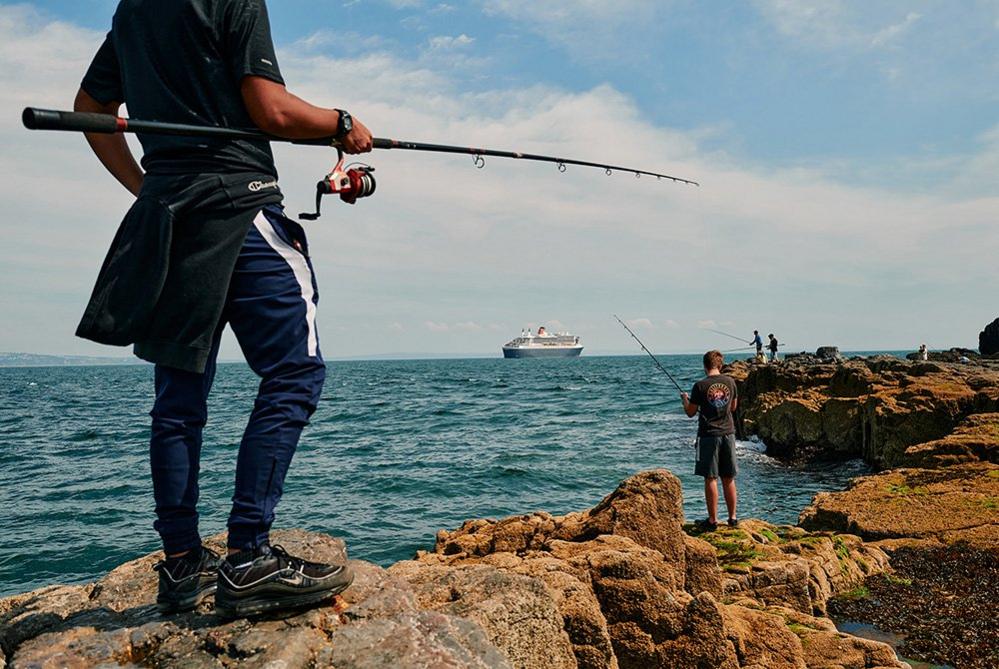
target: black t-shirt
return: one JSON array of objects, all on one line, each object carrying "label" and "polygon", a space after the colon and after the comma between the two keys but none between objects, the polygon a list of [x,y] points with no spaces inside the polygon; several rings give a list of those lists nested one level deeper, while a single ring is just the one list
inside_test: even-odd
[{"label": "black t-shirt", "polygon": [[776,353],[779,346],[777,338],[771,338],[769,342],[769,351]]},{"label": "black t-shirt", "polygon": [[725,375],[707,376],[695,384],[690,394],[690,401],[699,407],[698,436],[724,436],[736,433],[732,410],[732,406],[737,397],[737,388],[735,382],[729,377]]},{"label": "black t-shirt", "polygon": [[[254,127],[241,97],[240,84],[244,76],[257,75],[283,84],[271,36],[265,0],[121,0],[114,16],[111,30],[97,53],[83,81],[82,88],[100,103],[125,102],[131,116],[145,120],[242,128]],[[142,166],[151,174],[254,173],[277,176],[270,145],[266,141],[224,140],[139,134],[144,151]]]}]

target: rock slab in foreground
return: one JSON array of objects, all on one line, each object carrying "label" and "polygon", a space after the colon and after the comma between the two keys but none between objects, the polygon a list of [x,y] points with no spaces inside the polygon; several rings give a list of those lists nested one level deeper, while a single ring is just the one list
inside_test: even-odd
[{"label": "rock slab in foreground", "polygon": [[[725,551],[740,537],[718,535],[714,544],[684,533],[679,480],[664,469],[631,476],[593,509],[560,517],[538,513],[497,520],[468,521],[457,531],[439,533],[435,550],[385,569],[354,560],[355,582],[335,604],[280,617],[225,622],[214,616],[209,605],[191,614],[162,618],[154,611],[155,579],[150,569],[154,554],[121,566],[99,582],[85,586],[57,586],[0,601],[0,651],[12,667],[87,667],[108,666],[297,668],[332,667],[337,669],[498,667],[553,669],[724,668],[780,669],[901,667],[887,646],[838,633],[820,613],[829,594],[848,583],[845,574],[866,559],[879,569],[878,552],[838,543],[835,535],[813,537],[798,529],[782,538],[771,525],[749,523],[737,570]],[[346,558],[343,542],[322,535],[295,531],[275,534],[275,540],[311,560],[334,561]]]},{"label": "rock slab in foreground", "polygon": [[[0,601],[0,649],[9,659],[9,667],[40,667],[154,666],[168,669],[186,667],[261,667],[289,669],[318,666],[363,669],[388,666],[409,668],[466,667],[503,667],[510,666],[477,624],[461,618],[419,610],[413,590],[403,581],[391,578],[381,567],[351,560],[356,582],[335,606],[326,606],[288,616],[226,622],[213,615],[209,605],[189,614],[162,617],[155,611],[156,579],[150,567],[162,556],[153,554],[118,567],[99,582],[84,586],[55,586]],[[346,558],[343,542],[318,533],[288,531],[274,533],[274,540],[307,559],[336,562]],[[213,537],[208,544],[220,549],[222,537]]]}]

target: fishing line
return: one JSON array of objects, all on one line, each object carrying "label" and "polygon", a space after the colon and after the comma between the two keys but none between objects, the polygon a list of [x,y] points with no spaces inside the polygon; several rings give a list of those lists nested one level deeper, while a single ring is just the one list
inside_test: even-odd
[{"label": "fishing line", "polygon": [[[701,329],[731,338],[741,342],[745,343],[745,338],[741,337],[722,331],[709,328],[701,328]],[[750,343],[750,347],[752,346]]]},{"label": "fishing line", "polygon": [[672,375],[659,361],[656,357],[624,322],[614,314],[613,316],[628,332],[639,344],[644,351],[651,357],[658,368],[671,380],[673,384],[681,393],[685,392],[680,386]]}]

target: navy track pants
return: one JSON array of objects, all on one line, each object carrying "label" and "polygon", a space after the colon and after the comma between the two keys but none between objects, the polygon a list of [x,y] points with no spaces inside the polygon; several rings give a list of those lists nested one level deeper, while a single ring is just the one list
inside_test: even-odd
[{"label": "navy track pants", "polygon": [[155,369],[156,398],[153,409],[150,454],[157,519],[154,526],[161,536],[167,554],[178,554],[201,544],[198,528],[199,467],[203,428],[207,420],[207,398],[213,382],[221,333],[226,324],[231,327],[250,367],[261,379],[257,398],[239,448],[232,508],[228,521],[228,547],[246,550],[266,543],[286,474],[299,439],[320,398],[326,370],[319,348],[315,320],[318,293],[304,233],[298,224],[284,217],[279,207],[267,207],[255,218],[239,255],[206,371],[200,374],[158,365]]}]

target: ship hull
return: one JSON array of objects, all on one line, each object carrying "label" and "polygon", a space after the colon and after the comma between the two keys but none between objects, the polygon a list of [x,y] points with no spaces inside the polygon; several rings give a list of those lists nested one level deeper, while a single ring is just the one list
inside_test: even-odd
[{"label": "ship hull", "polygon": [[505,358],[559,358],[578,357],[583,350],[583,346],[567,347],[542,347],[503,347],[503,353]]}]

